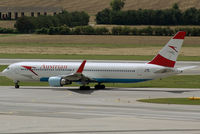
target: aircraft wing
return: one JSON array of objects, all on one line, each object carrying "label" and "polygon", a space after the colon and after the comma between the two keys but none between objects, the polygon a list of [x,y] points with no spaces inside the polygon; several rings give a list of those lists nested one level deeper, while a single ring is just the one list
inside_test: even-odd
[{"label": "aircraft wing", "polygon": [[83,74],[82,72],[83,72],[86,62],[86,60],[84,60],[81,64],[77,71],[74,73],[67,75],[58,76],[50,77],[48,81],[50,86],[57,87],[70,84],[73,82],[79,82],[84,85],[88,84],[88,83],[93,80]]},{"label": "aircraft wing", "polygon": [[78,82],[76,81],[83,83],[81,84],[85,84],[89,83],[89,82],[91,79],[83,74],[82,73],[84,69],[86,62],[86,60],[84,60],[81,64],[77,71],[75,71],[77,72],[66,76],[63,76],[62,79],[64,79],[68,81],[74,82]]}]

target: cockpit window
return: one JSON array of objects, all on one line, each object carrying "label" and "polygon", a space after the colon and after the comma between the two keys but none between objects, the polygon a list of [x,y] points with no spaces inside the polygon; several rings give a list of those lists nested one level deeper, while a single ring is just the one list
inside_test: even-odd
[{"label": "cockpit window", "polygon": [[8,67],[5,69],[9,70],[11,68]]}]

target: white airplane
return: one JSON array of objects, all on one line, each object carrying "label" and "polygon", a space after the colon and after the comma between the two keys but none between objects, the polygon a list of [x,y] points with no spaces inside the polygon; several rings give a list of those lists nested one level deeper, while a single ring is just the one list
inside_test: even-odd
[{"label": "white airplane", "polygon": [[5,76],[13,80],[15,84],[15,88],[19,88],[19,81],[35,81],[48,82],[50,86],[57,87],[61,87],[65,85],[72,84],[72,82],[77,82],[81,84],[80,89],[91,89],[87,85],[90,83],[99,83],[95,87],[95,89],[103,89],[106,87],[101,83],[131,83],[142,82],[155,79],[166,77],[178,74],[183,72],[183,70],[189,67],[179,68],[175,68],[176,59],[181,48],[186,32],[180,31],[167,43],[153,60],[147,63],[124,63],[92,62],[88,62],[87,63],[85,59],[82,63],[78,62],[22,62],[11,64],[1,73]]}]

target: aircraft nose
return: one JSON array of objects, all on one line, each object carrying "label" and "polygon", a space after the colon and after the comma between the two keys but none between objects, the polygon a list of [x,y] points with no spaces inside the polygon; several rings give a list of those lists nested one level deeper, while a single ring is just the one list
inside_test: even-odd
[{"label": "aircraft nose", "polygon": [[9,70],[8,69],[4,69],[1,73],[2,76],[8,76]]},{"label": "aircraft nose", "polygon": [[1,73],[2,76],[6,76],[6,74],[7,70],[5,68]]}]

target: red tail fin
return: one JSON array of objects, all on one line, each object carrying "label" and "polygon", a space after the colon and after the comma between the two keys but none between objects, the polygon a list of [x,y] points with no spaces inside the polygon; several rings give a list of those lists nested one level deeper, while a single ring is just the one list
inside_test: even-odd
[{"label": "red tail fin", "polygon": [[168,67],[174,67],[178,56],[178,54],[181,48],[184,38],[186,34],[186,32],[182,31],[178,32],[164,47],[154,59],[147,64],[152,64]]}]

